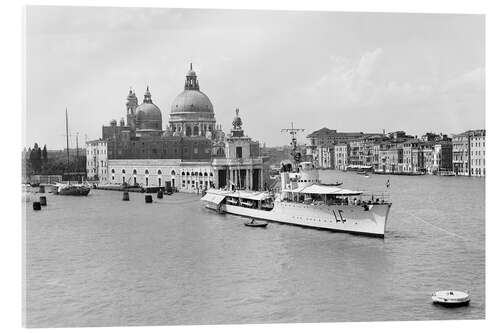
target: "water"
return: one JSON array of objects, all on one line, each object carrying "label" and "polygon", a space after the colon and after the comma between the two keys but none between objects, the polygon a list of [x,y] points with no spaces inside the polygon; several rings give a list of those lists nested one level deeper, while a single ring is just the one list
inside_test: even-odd
[{"label": "water", "polygon": [[[145,205],[143,194],[130,193],[130,202],[121,202],[122,192],[94,191],[86,198],[47,195],[48,206],[35,213],[28,205],[26,229],[26,314],[28,327],[258,323],[452,319],[479,319],[485,317],[485,207],[485,179],[455,177],[361,176],[354,173],[323,171],[320,176],[326,183],[342,179],[345,187],[379,192],[385,190],[385,182],[390,178],[390,193],[393,203],[385,240],[271,223],[266,229],[244,227],[245,219],[229,215],[219,215],[205,210],[199,202],[199,196],[178,193]],[[432,291],[448,288],[469,290],[472,300],[469,307],[450,309],[432,305],[430,298]]]}]

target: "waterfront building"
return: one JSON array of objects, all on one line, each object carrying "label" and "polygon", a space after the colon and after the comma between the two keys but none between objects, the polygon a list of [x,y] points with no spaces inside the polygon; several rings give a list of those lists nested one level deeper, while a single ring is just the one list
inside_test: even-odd
[{"label": "waterfront building", "polygon": [[378,171],[389,173],[398,173],[403,172],[403,144],[401,143],[390,142],[382,146],[384,148],[379,150],[379,160]]},{"label": "waterfront building", "polygon": [[306,147],[306,152],[305,161],[312,161],[315,167],[324,168],[335,167],[331,161],[335,159],[330,155],[334,154],[334,146],[340,143],[345,143],[349,140],[363,137],[363,132],[339,132],[336,130],[332,130],[325,127],[310,133],[312,134],[307,135],[307,139],[309,139],[309,143]]},{"label": "waterfront building", "polygon": [[349,157],[349,164],[353,166],[376,166],[378,163],[378,151],[377,154],[377,160],[375,160],[374,151],[374,145],[379,142],[381,142],[385,137],[381,134],[366,134],[359,138],[348,140],[350,154]]},{"label": "waterfront building", "polygon": [[393,168],[388,166],[390,166],[389,159],[390,154],[389,150],[395,146],[395,143],[387,138],[376,143],[373,145],[374,165],[374,170],[385,172],[392,172]]},{"label": "waterfront building", "polygon": [[333,153],[334,155],[334,168],[338,170],[345,170],[347,169],[349,154],[349,145],[346,143],[340,143],[336,145],[335,144]]},{"label": "waterfront building", "polygon": [[452,144],[450,140],[446,141],[439,141],[434,145],[433,156],[433,172],[452,171],[453,169],[453,163]]},{"label": "waterfront building", "polygon": [[378,169],[379,159],[380,143],[384,142],[388,138],[383,134],[369,134],[371,135],[366,135],[363,139],[362,145],[362,149],[363,165],[372,166],[375,170]]},{"label": "waterfront building", "polygon": [[410,173],[416,171],[417,167],[422,164],[422,157],[420,153],[419,155],[418,149],[420,141],[417,139],[411,139],[403,142],[403,172]]},{"label": "waterfront building", "polygon": [[485,130],[480,130],[471,132],[470,141],[470,158],[471,164],[470,162],[471,174],[473,176],[485,176],[486,169],[485,168],[485,154],[486,150],[485,143]]},{"label": "waterfront building", "polygon": [[453,170],[457,175],[472,176],[485,176],[485,130],[470,130],[454,136],[452,140],[453,158]]},{"label": "waterfront building", "polygon": [[391,172],[403,172],[403,168],[404,164],[403,159],[404,155],[403,154],[403,143],[397,143],[388,150],[388,155],[389,159],[388,161]]},{"label": "waterfront building", "polygon": [[353,139],[348,142],[350,154],[349,155],[349,160],[348,158],[349,165],[356,166],[360,166],[364,165],[364,155],[363,157],[364,151],[363,147],[364,145],[364,140],[361,138],[356,138],[358,139]]},{"label": "waterfront building", "polygon": [[323,169],[333,168],[334,166],[334,147],[336,146],[318,146],[316,150],[317,150],[315,161],[316,161],[315,166],[319,168],[325,168]]},{"label": "waterfront building", "polygon": [[243,123],[239,115],[239,110],[236,108],[236,116],[232,122],[233,127],[230,133],[225,140],[225,156],[221,157],[217,157],[212,160],[213,173],[215,174],[214,187],[219,188],[236,188],[254,190],[262,189],[268,185],[264,183],[264,168],[263,159],[260,155],[260,150],[259,143],[246,136],[242,127]]},{"label": "waterfront building", "polygon": [[422,152],[422,159],[423,165],[420,167],[421,171],[425,172],[429,174],[433,174],[435,172],[434,165],[434,153],[435,145],[434,141],[425,141],[421,143],[419,147]]},{"label": "waterfront building", "polygon": [[96,180],[100,179],[103,181],[108,181],[108,155],[107,140],[98,139],[86,142],[86,148],[87,178],[92,180]]},{"label": "waterfront building", "polygon": [[307,136],[312,146],[328,146],[332,147],[339,142],[345,142],[348,140],[364,137],[362,132],[337,132],[337,130],[332,130],[325,127],[319,130],[315,131]]}]

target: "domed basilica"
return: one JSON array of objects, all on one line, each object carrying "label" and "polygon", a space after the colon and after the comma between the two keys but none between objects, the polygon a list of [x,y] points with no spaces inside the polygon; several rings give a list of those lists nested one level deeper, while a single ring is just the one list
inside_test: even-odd
[{"label": "domed basilica", "polygon": [[141,185],[145,187],[166,187],[171,186],[181,191],[195,192],[211,187],[223,187],[234,186],[256,190],[263,187],[264,170],[263,161],[260,156],[259,143],[252,140],[244,134],[238,108],[233,123],[233,127],[226,137],[221,126],[217,125],[213,106],[209,98],[201,91],[196,72],[191,65],[185,77],[184,89],[172,102],[167,127],[163,129],[161,109],[153,103],[153,98],[149,86],[145,90],[143,102],[139,104],[134,90],[130,89],[126,101],[126,123],[123,117],[118,124],[116,120],[112,120],[108,126],[102,126],[102,135],[100,139],[87,141],[87,175],[89,179],[98,179],[102,183]]},{"label": "domed basilica", "polygon": [[[124,127],[124,120],[120,124],[125,130],[129,131],[132,137],[137,136],[154,135],[193,137],[205,137],[217,141],[222,140],[224,136],[221,126],[216,124],[214,109],[212,104],[207,95],[200,91],[199,84],[196,73],[192,68],[192,63],[185,78],[184,90],[174,100],[171,106],[169,124],[165,131],[162,128],[162,114],[160,108],[153,103],[151,93],[148,86],[145,93],[143,103],[139,105],[135,92],[130,89],[126,101],[127,125]],[[112,124],[117,124],[113,119]]]}]

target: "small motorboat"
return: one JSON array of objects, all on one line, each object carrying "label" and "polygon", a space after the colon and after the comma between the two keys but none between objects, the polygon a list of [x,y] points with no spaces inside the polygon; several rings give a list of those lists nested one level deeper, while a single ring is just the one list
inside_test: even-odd
[{"label": "small motorboat", "polygon": [[267,227],[268,223],[266,222],[256,222],[255,219],[253,219],[249,222],[245,222],[245,226],[252,227]]},{"label": "small motorboat", "polygon": [[433,303],[438,304],[445,306],[451,307],[464,306],[468,305],[470,301],[470,297],[468,293],[462,291],[450,290],[444,290],[442,291],[438,291],[432,294],[432,299]]}]

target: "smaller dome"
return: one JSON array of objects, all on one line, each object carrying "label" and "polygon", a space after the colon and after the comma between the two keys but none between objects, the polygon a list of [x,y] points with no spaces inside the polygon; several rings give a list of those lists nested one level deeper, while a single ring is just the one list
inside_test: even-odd
[{"label": "smaller dome", "polygon": [[155,104],[151,103],[142,103],[137,107],[136,111],[138,120],[157,120],[161,121],[162,119],[161,112],[160,110]]},{"label": "smaller dome", "polygon": [[136,107],[137,121],[137,127],[140,129],[148,129],[161,130],[162,124],[162,117],[160,109],[152,102],[150,90],[149,92],[149,86],[148,86],[144,96],[144,102]]}]

